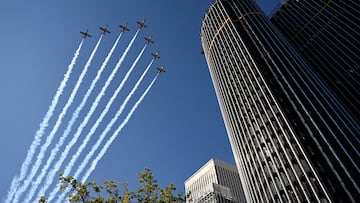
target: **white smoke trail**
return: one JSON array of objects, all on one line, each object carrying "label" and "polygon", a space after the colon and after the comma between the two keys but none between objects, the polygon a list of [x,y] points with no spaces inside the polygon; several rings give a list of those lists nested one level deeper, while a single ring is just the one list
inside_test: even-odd
[{"label": "white smoke trail", "polygon": [[41,148],[36,161],[32,168],[30,173],[24,182],[15,195],[13,202],[17,203],[19,199],[22,194],[22,193],[26,191],[33,178],[36,174],[40,166],[45,155],[45,153],[47,149],[51,143],[58,129],[61,124],[63,119],[66,114],[68,109],[71,105],[83,80],[92,61],[100,44],[103,35],[101,35],[87,62],[76,83],[75,86],[72,91],[69,98],[66,103],[58,117],[58,118],[52,130],[48,136],[46,140],[46,141]]},{"label": "white smoke trail", "polygon": [[86,172],[81,181],[84,182],[85,182],[92,172],[96,167],[99,160],[103,157],[107,150],[114,140],[116,138],[123,128],[128,122],[131,117],[138,106],[142,101],[151,88],[155,82],[159,74],[157,74],[153,80],[132,108],[124,120],[116,130],[114,133],[108,140],[102,148],[100,152],[97,156],[92,162],[91,165]]},{"label": "white smoke trail", "polygon": [[[142,101],[151,88],[155,82],[159,74],[157,74],[153,80],[141,96],[134,105],[124,120],[114,133],[109,139],[104,146],[98,155],[93,161],[90,168],[89,168],[84,176],[83,175],[82,182],[84,183],[90,175],[94,169],[95,169],[98,162],[104,155],[109,147],[120,132],[122,129],[127,123],[138,106]],[[59,197],[56,202],[57,203],[62,203],[67,193],[65,190]],[[50,201],[53,199],[53,195],[52,197],[50,196],[48,200]]]},{"label": "white smoke trail", "polygon": [[[73,155],[71,160],[67,166],[64,172],[64,174],[69,174],[73,167],[75,163],[88,143],[91,138],[91,137],[95,132],[98,127],[108,112],[111,106],[127,80],[130,74],[138,62],[142,55],[147,45],[145,45],[136,59],[127,73],[119,86],[115,91],[113,95],[108,102],[106,106],[99,117],[98,118],[95,123],[90,130],[90,131],[86,136],[82,143],[75,154]],[[77,178],[76,176],[73,177]]]},{"label": "white smoke trail", "polygon": [[92,148],[90,152],[88,152],[85,158],[80,165],[75,173],[74,178],[78,178],[80,174],[94,154],[95,152],[99,147],[102,141],[110,130],[121,114],[129,101],[137,89],[139,85],[143,79],[150,68],[154,60],[153,58],[149,64],[136,83],[133,88],[125,99],[124,101],[115,115],[112,119],[108,124],[105,129],[97,140],[95,144]]},{"label": "white smoke trail", "polygon": [[[78,158],[79,157],[94,133],[108,112],[112,104],[121,90],[124,84],[132,71],[139,60],[144,51],[146,47],[143,48],[143,49],[133,64],[133,65],[129,70],[122,82],[119,86],[115,91],[113,95],[108,102],[106,106],[96,121],[95,124],[91,127],[90,131],[86,136],[82,143],[79,147],[76,152],[72,157],[71,161],[68,164],[65,169],[64,174],[69,174],[71,170]],[[51,179],[49,180],[53,180],[54,175],[55,177],[55,172],[51,173],[48,174],[51,175]],[[46,187],[43,192],[43,195],[49,186],[50,185],[45,185]],[[110,81],[114,78],[113,77],[109,77],[109,81]],[[104,91],[100,93],[102,96]],[[90,116],[94,113],[93,112],[89,114],[91,115]],[[95,107],[93,110],[97,109]],[[98,105],[98,102],[95,104]]]},{"label": "white smoke trail", "polygon": [[81,48],[83,44],[83,40],[82,40],[77,49],[68,67],[67,71],[64,75],[64,77],[59,86],[54,97],[53,98],[48,110],[41,123],[40,124],[39,128],[36,133],[33,141],[28,150],[25,160],[21,166],[20,175],[13,178],[11,185],[6,198],[5,203],[7,203],[11,201],[16,192],[17,188],[22,180],[25,178],[29,165],[30,165],[36,149],[40,143],[42,137],[50,119],[51,118],[56,107],[60,96],[61,96],[67,84],[68,79],[69,79],[72,72],[74,66],[79,55]]},{"label": "white smoke trail", "polygon": [[[101,66],[97,73],[95,78],[92,82],[89,89],[87,91],[81,102],[77,107],[68,123],[63,135],[60,138],[54,149],[52,149],[51,153],[48,159],[46,164],[43,168],[41,174],[37,177],[36,181],[32,183],[32,186],[30,191],[25,198],[25,202],[30,202],[31,198],[33,197],[34,193],[44,177],[48,171],[48,167],[49,168],[57,153],[70,133],[73,125],[76,121],[80,113],[87,101],[98,80],[100,79],[101,75],[112,55],[121,37],[122,33],[120,33],[112,47]],[[43,196],[46,190],[52,182],[55,175],[55,173],[48,173],[45,184],[39,191],[37,197]]]},{"label": "white smoke trail", "polygon": [[[106,90],[108,86],[109,86],[117,71],[121,65],[124,59],[131,47],[137,36],[139,32],[139,28],[127,47],[118,62],[108,78],[105,83],[100,92],[95,99],[95,100],[90,108],[90,109],[78,128],[72,139],[65,148],[65,149],[62,153],[60,158],[57,162],[55,166],[55,170],[50,171],[50,173],[57,173],[60,168],[61,165],[67,156],[69,152],[72,147],[77,141],[81,134],[84,128],[87,124],[98,105]],[[61,184],[58,184],[56,188],[53,189],[48,198],[48,202],[50,202],[54,197],[58,191],[59,185]],[[64,176],[67,176],[68,174],[64,172]]]}]

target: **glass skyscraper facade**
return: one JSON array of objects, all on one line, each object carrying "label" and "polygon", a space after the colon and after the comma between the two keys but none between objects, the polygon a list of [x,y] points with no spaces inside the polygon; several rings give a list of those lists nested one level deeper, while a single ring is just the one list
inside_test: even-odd
[{"label": "glass skyscraper facade", "polygon": [[289,1],[283,5],[280,10],[270,19],[282,32],[312,66],[322,78],[330,87],[333,92],[337,95],[354,116],[358,119],[360,118],[360,35],[360,2],[351,0],[320,0],[316,1],[308,0],[303,0],[299,1]]},{"label": "glass skyscraper facade", "polygon": [[301,55],[287,38],[270,22],[269,18],[262,13],[252,0],[216,0],[210,7],[203,20],[201,30],[201,39],[204,51],[228,134],[247,200],[253,202],[353,202],[360,198],[359,183],[359,143],[360,125],[357,119],[347,108],[313,66]]}]

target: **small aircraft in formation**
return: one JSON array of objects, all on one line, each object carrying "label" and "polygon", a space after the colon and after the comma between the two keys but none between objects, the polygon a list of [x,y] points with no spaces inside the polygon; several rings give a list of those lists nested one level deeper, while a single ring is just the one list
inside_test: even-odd
[{"label": "small aircraft in formation", "polygon": [[90,37],[92,36],[89,34],[88,35],[88,30],[85,31],[87,32],[80,31],[81,35],[82,33],[83,38],[87,39],[85,38]]},{"label": "small aircraft in formation", "polygon": [[[137,21],[138,26],[140,29],[145,28],[147,28],[147,25],[145,24],[145,20],[141,20],[143,21]],[[100,27],[101,33],[102,34],[110,33],[109,28],[108,30],[108,25],[104,26],[106,27]],[[120,28],[122,32],[129,31],[130,31],[130,30],[127,25],[127,23],[124,25],[119,25]],[[86,32],[80,31],[81,35],[82,33],[83,38],[91,37],[90,33],[89,35],[88,33],[88,29]],[[152,37],[148,37],[144,39],[146,40],[148,44],[153,43],[154,43],[151,38]]]},{"label": "small aircraft in formation", "polygon": [[104,26],[106,27],[100,27],[101,33],[103,34],[110,33],[110,31],[108,29],[108,25]]},{"label": "small aircraft in formation", "polygon": [[147,44],[151,44],[155,42],[152,40],[152,37],[146,37],[144,38]]},{"label": "small aircraft in formation", "polygon": [[141,30],[143,28],[147,28],[147,25],[145,24],[145,20],[141,20],[143,21],[137,21],[138,26]]},{"label": "small aircraft in formation", "polygon": [[158,73],[164,73],[165,71],[164,67],[158,67],[157,69]]},{"label": "small aircraft in formation", "polygon": [[159,52],[155,52],[157,53],[151,53],[151,54],[153,58],[153,59],[157,59],[161,57],[160,56]]},{"label": "small aircraft in formation", "polygon": [[124,25],[119,25],[120,28],[122,32],[129,31],[130,31],[130,30],[127,25],[127,23]]}]

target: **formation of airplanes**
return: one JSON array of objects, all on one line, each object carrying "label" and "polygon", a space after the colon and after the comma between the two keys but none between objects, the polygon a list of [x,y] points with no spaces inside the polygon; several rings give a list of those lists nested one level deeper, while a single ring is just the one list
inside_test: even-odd
[{"label": "formation of airplanes", "polygon": [[[146,28],[147,28],[147,25],[145,24],[145,20],[141,20],[143,21],[137,21],[138,27],[139,29]],[[123,25],[119,25],[121,32],[130,31],[130,30],[127,25],[127,23]],[[81,34],[84,39],[92,37],[88,32],[88,30],[84,31],[80,31]],[[102,34],[110,33],[109,29],[107,24],[105,27],[100,27],[101,33]],[[144,38],[147,44],[151,44],[154,43],[152,37],[146,37]],[[151,53],[153,59],[159,59],[160,57],[159,51],[155,53]],[[158,67],[157,69],[158,73],[163,73],[165,72],[165,68],[163,67]]]},{"label": "formation of airplanes", "polygon": [[[141,20],[143,21],[137,21],[138,26],[140,29],[145,28],[147,28],[147,25],[145,24],[145,20]],[[121,32],[130,31],[130,30],[127,25],[127,23],[123,25],[119,25]],[[100,27],[101,33],[102,34],[110,33],[109,28],[108,30],[108,25],[104,26],[106,27]],[[79,32],[83,35],[81,36],[86,39],[87,38],[92,36],[88,33],[88,30],[84,31],[86,32],[81,31]],[[147,43],[154,43],[151,38],[151,37],[147,38],[146,37]]]}]

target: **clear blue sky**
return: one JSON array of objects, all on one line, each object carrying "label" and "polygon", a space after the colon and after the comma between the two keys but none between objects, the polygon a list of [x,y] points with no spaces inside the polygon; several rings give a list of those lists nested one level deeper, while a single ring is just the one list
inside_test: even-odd
[{"label": "clear blue sky", "polygon": [[[88,29],[93,37],[85,41],[72,76],[46,131],[48,133],[77,78],[99,37],[99,26],[109,25],[111,34],[104,36],[96,56],[74,102],[63,122],[64,127],[79,102],[119,33],[118,25],[127,23],[132,32],[124,34],[107,67],[102,78],[97,85],[97,92],[116,63],[136,30],[136,21],[145,19],[149,27],[141,31],[121,68],[117,78],[106,93],[103,101],[107,101],[133,60],[144,44],[144,37],[153,36],[155,43],[147,48],[122,94],[110,111],[100,128],[104,128],[112,117],[130,89],[151,59],[150,53],[160,51],[161,59],[155,61],[145,80],[123,114],[125,115],[155,74],[156,67],[164,65],[168,72],[160,76],[151,90],[98,165],[89,179],[101,182],[105,180],[127,181],[132,189],[137,186],[137,174],[147,167],[151,169],[162,186],[171,182],[178,186],[180,192],[184,190],[184,181],[193,173],[211,158],[215,157],[234,164],[233,157],[205,59],[200,53],[201,47],[199,33],[202,18],[211,2],[210,0],[189,0],[175,1],[163,0],[87,1],[83,0],[73,1],[22,1],[2,0],[0,4],[0,25],[2,29],[0,35],[0,137],[0,162],[2,166],[0,176],[0,193],[1,201],[5,197],[13,176],[19,173],[21,165],[42,119],[45,114],[81,39],[79,31]],[[278,1],[261,0],[257,2],[268,12]],[[64,129],[62,126],[49,149],[53,147]],[[114,128],[120,124],[124,117],[121,117]],[[94,92],[89,100],[94,101]],[[93,116],[101,114],[99,110]],[[99,136],[101,130],[93,136]],[[84,117],[86,110],[79,117]],[[89,127],[83,131],[89,132]]]}]

